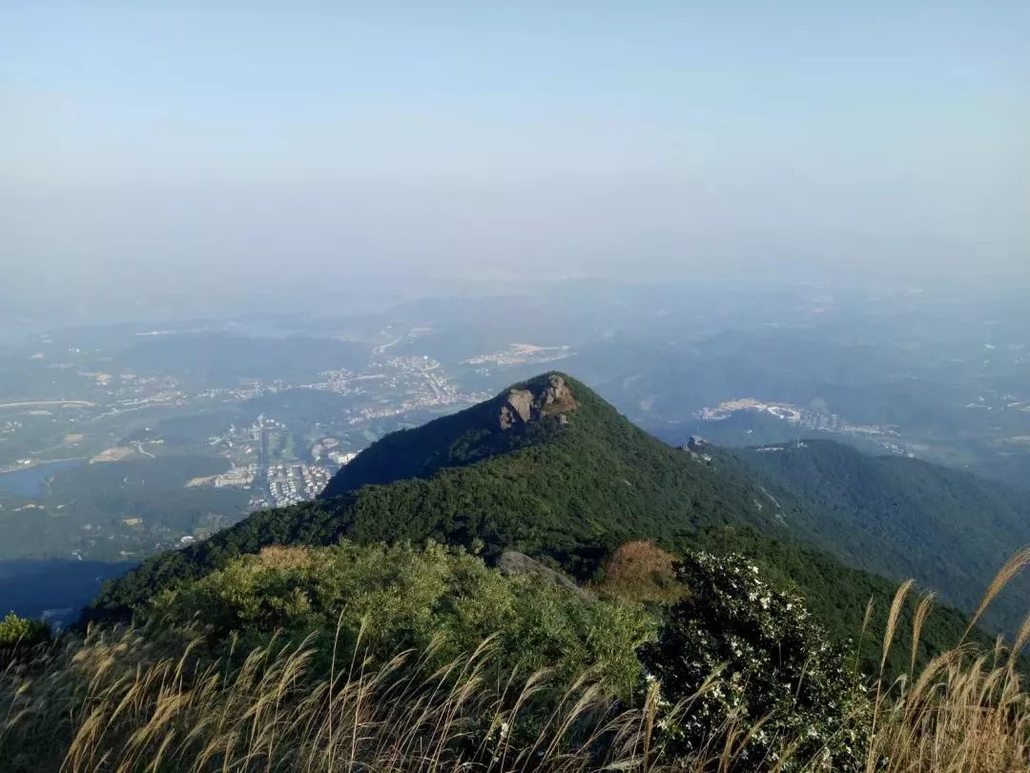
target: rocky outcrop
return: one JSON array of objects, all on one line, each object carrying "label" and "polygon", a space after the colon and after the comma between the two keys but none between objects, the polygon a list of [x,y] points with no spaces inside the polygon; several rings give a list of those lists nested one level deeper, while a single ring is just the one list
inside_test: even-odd
[{"label": "rocky outcrop", "polygon": [[529,390],[521,389],[511,389],[508,394],[500,412],[500,425],[502,430],[506,430],[518,423],[526,423],[532,420],[533,394]]},{"label": "rocky outcrop", "polygon": [[549,584],[567,589],[585,601],[591,601],[595,598],[593,594],[578,585],[565,575],[548,567],[525,554],[510,549],[502,553],[497,562],[496,567],[504,576],[528,576]]},{"label": "rocky outcrop", "polygon": [[508,430],[515,426],[537,420],[546,415],[558,415],[565,420],[565,413],[575,409],[577,405],[571,389],[560,375],[551,375],[540,385],[533,384],[528,388],[516,388],[509,390],[502,403],[499,416],[499,425],[502,430]]},{"label": "rocky outcrop", "polygon": [[709,449],[709,444],[707,440],[695,435],[691,435],[686,445],[686,449],[697,453],[707,452]]}]

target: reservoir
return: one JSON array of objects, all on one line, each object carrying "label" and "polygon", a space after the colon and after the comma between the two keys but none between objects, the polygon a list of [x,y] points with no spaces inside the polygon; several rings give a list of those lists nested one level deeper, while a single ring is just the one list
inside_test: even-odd
[{"label": "reservoir", "polygon": [[0,488],[14,495],[26,498],[36,498],[43,494],[45,482],[51,477],[62,470],[74,468],[85,463],[85,459],[69,459],[50,462],[46,462],[12,472],[0,474]]}]

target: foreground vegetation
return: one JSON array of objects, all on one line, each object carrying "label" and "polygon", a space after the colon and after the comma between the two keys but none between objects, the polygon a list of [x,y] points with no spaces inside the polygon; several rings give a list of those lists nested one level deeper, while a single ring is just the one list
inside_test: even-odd
[{"label": "foreground vegetation", "polygon": [[22,618],[12,612],[0,619],[0,650],[18,647],[29,647],[50,639],[50,628],[44,621]]},{"label": "foreground vegetation", "polygon": [[[692,552],[679,560],[640,542],[623,550],[590,595],[527,576],[504,577],[467,552],[435,546],[276,548],[229,563],[224,570],[160,594],[133,627],[94,626],[83,638],[67,635],[52,643],[9,647],[0,683],[0,758],[9,770],[601,771],[754,770],[1022,771],[1030,762],[1030,702],[1017,654],[1030,639],[1030,621],[1015,641],[986,647],[964,641],[924,662],[917,646],[905,646],[909,669],[892,679],[882,669],[907,625],[907,641],[916,643],[933,612],[931,596],[918,599],[910,624],[902,619],[912,588],[903,584],[884,613],[879,674],[863,674],[850,651],[832,644],[796,594],[770,584],[756,565],[742,556]],[[1030,558],[1026,551],[1006,566],[984,600],[986,605]]]}]

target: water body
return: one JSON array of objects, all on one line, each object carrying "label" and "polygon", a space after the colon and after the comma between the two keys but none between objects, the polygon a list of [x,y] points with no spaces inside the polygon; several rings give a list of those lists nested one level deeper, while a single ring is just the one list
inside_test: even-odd
[{"label": "water body", "polygon": [[104,580],[122,575],[136,564],[129,562],[106,562],[51,559],[40,560],[19,559],[0,562],[0,617],[11,611],[26,617],[44,617],[53,625],[64,626],[77,620],[81,610],[96,594]]},{"label": "water body", "polygon": [[85,459],[69,459],[38,464],[33,466],[0,475],[0,488],[18,496],[31,499],[41,496],[44,492],[46,482],[58,472],[80,466],[85,463]]}]

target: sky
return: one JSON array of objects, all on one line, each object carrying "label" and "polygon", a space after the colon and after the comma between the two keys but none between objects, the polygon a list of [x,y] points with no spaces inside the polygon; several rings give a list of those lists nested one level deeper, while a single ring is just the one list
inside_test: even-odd
[{"label": "sky", "polygon": [[585,276],[655,280],[718,276],[818,276],[847,278],[1030,277],[1030,2],[604,2],[280,2],[62,2],[1,0],[0,13],[0,294],[9,302],[78,296],[109,301],[165,288],[216,294],[227,286],[355,286],[370,278],[401,283],[452,277],[495,282]]}]

